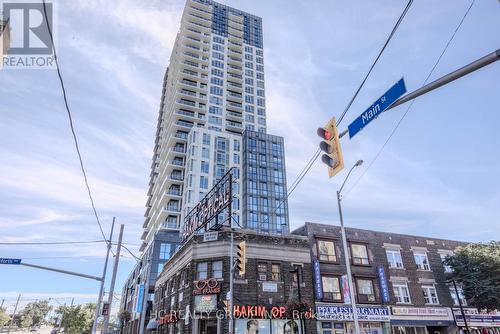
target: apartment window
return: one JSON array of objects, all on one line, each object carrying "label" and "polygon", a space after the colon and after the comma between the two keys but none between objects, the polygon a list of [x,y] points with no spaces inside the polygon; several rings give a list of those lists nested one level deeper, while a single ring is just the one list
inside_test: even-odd
[{"label": "apartment window", "polygon": [[254,102],[254,97],[250,95],[246,95],[245,97],[245,101],[246,103],[250,103],[253,104]]},{"label": "apartment window", "polygon": [[391,268],[403,268],[403,264],[401,254],[399,249],[386,249],[386,254],[388,263]]},{"label": "apartment window", "polygon": [[210,93],[216,95],[221,96],[223,95],[223,91],[221,87],[215,86],[211,86],[210,89]]},{"label": "apartment window", "polygon": [[204,173],[209,173],[209,163],[205,161],[201,161],[201,172]]},{"label": "apartment window", "polygon": [[197,263],[197,280],[203,280],[208,278],[208,264],[207,262]]},{"label": "apartment window", "polygon": [[334,241],[321,240],[317,240],[317,244],[318,256],[320,261],[335,262],[337,262],[337,258],[336,254],[335,245]]},{"label": "apartment window", "polygon": [[208,149],[204,147],[202,149],[202,158],[209,158],[210,154],[209,156],[209,149]]},{"label": "apartment window", "polygon": [[261,281],[266,281],[267,279],[267,264],[265,263],[258,263],[258,279]]},{"label": "apartment window", "polygon": [[374,302],[376,301],[374,288],[373,280],[369,279],[364,279],[358,278],[357,280],[356,278],[356,283],[358,298],[358,302],[362,303],[365,302]]},{"label": "apartment window", "polygon": [[262,98],[257,98],[257,105],[261,107],[265,107],[265,100]]},{"label": "apartment window", "polygon": [[160,248],[160,259],[165,260],[169,259],[170,257],[171,248],[171,244],[167,243],[161,243]]},{"label": "apartment window", "polygon": [[281,265],[279,264],[272,264],[271,276],[271,280],[275,281],[279,281],[280,279]]},{"label": "apartment window", "polygon": [[219,86],[223,86],[224,81],[221,79],[216,77],[212,77],[211,79],[211,83]]},{"label": "apartment window", "polygon": [[342,299],[341,291],[340,286],[340,282],[339,277],[333,276],[323,276],[321,277],[322,283],[322,288],[324,296],[326,300],[337,301],[341,301]]},{"label": "apartment window", "polygon": [[212,68],[211,72],[213,76],[214,75],[217,76],[222,77],[224,76],[224,72],[216,68]]},{"label": "apartment window", "polygon": [[210,124],[221,125],[222,125],[222,119],[220,117],[214,116],[210,116],[208,117],[208,121]]},{"label": "apartment window", "polygon": [[264,74],[261,72],[257,72],[256,77],[258,78],[256,79],[263,80],[264,80]]},{"label": "apartment window", "polygon": [[221,261],[214,261],[212,264],[212,277],[218,279],[222,278],[223,276],[222,272],[223,262]]},{"label": "apartment window", "polygon": [[449,273],[453,272],[453,268],[452,270],[451,266],[445,264],[445,262],[444,262],[448,256],[451,256],[452,254],[439,253],[440,257],[443,264],[443,266],[445,273]]},{"label": "apartment window", "polygon": [[253,70],[247,69],[245,69],[245,75],[248,76],[252,77],[253,75]]},{"label": "apartment window", "polygon": [[424,298],[426,304],[439,304],[439,301],[437,295],[436,290],[434,286],[422,286],[422,290]]},{"label": "apartment window", "polygon": [[[462,287],[458,286],[456,291],[452,283],[449,287],[450,294],[452,298],[454,307],[455,306],[460,306],[459,300],[461,302],[462,306],[467,306],[467,301],[464,295]],[[457,296],[457,291],[459,292]]]},{"label": "apartment window", "polygon": [[396,297],[397,303],[406,304],[410,304],[411,302],[410,296],[407,284],[405,283],[393,283],[393,289],[395,297]]},{"label": "apartment window", "polygon": [[165,263],[160,263],[158,264],[157,273],[157,277],[159,277],[163,270],[164,264]]},{"label": "apartment window", "polygon": [[240,156],[237,154],[233,154],[233,163],[236,164],[240,164]]},{"label": "apartment window", "polygon": [[222,68],[220,69],[224,68],[224,63],[220,61],[216,60],[212,60],[212,66],[214,66],[218,68]]},{"label": "apartment window", "polygon": [[204,189],[208,189],[208,178],[205,176],[200,176],[200,188]]},{"label": "apartment window", "polygon": [[263,56],[263,50],[261,49],[256,49],[256,52],[257,56]]},{"label": "apartment window", "polygon": [[367,246],[363,244],[351,244],[352,263],[356,265],[369,265]]},{"label": "apartment window", "polygon": [[215,96],[210,96],[210,103],[214,103],[213,104],[221,106],[223,103],[223,102],[222,98]]},{"label": "apartment window", "polygon": [[212,52],[212,57],[216,59],[223,60],[224,60],[224,55],[222,53],[218,52],[214,52],[216,51]]},{"label": "apartment window", "polygon": [[417,269],[426,270],[426,271],[430,271],[430,268],[427,256],[427,253],[422,251],[423,252],[414,252],[414,258],[416,263]]}]

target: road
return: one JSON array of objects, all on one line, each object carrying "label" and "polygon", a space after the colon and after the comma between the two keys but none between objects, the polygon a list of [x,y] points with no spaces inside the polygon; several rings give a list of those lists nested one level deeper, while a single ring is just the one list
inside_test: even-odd
[{"label": "road", "polygon": [[18,331],[11,331],[11,334],[35,334],[33,333],[42,334],[50,334],[51,331],[53,327],[49,326],[42,326],[39,331],[35,332],[30,332],[28,328],[28,330]]}]

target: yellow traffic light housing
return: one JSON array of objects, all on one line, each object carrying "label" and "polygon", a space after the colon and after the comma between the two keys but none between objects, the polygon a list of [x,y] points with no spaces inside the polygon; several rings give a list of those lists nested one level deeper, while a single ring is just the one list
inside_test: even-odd
[{"label": "yellow traffic light housing", "polygon": [[328,167],[328,172],[330,178],[334,176],[344,168],[344,162],[340,144],[340,140],[337,128],[335,117],[333,117],[325,126],[324,128],[318,128],[317,133],[323,140],[320,144],[320,149],[326,153],[322,155],[322,160]]},{"label": "yellow traffic light housing", "polygon": [[244,275],[246,271],[246,241],[241,241],[237,246],[237,252],[236,267],[238,270],[240,276]]}]

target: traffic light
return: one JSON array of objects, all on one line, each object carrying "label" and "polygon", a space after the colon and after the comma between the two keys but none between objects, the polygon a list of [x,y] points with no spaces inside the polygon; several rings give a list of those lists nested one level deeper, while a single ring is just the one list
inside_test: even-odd
[{"label": "traffic light", "polygon": [[247,242],[243,241],[237,245],[237,250],[236,267],[238,270],[240,276],[244,275],[246,271],[246,243]]},{"label": "traffic light", "polygon": [[338,132],[335,118],[332,118],[326,125],[324,128],[318,128],[317,133],[323,140],[320,144],[320,149],[326,153],[322,155],[322,160],[328,167],[328,171],[330,179],[344,168],[344,162],[340,144],[340,140]]}]

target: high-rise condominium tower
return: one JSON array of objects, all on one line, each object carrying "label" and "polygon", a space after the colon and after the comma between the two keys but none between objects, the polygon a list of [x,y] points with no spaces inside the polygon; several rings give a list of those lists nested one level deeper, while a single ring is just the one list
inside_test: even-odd
[{"label": "high-rise condominium tower", "polygon": [[[209,0],[188,0],[186,4],[166,75],[157,130],[148,201],[145,217],[142,250],[151,241],[158,230],[182,230],[182,219],[230,167],[241,168],[242,156],[242,134],[245,129],[266,132],[266,121],[262,22],[261,18]],[[241,213],[239,199],[234,204],[235,219],[239,220]]]}]

